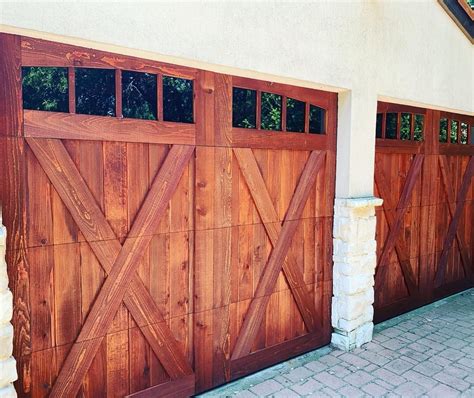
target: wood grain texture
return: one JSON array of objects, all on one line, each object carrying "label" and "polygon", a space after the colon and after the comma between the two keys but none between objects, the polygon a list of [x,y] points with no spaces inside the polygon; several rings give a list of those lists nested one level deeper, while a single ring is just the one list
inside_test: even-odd
[{"label": "wood grain texture", "polygon": [[[444,188],[445,190],[448,207],[451,219],[454,221],[455,215],[459,219],[463,204],[456,203],[465,201],[468,192],[469,184],[467,180],[469,177],[469,166],[472,162],[472,156],[467,168],[463,180],[463,184],[468,184],[464,187],[462,187],[459,195],[464,195],[464,198],[460,196],[456,199],[454,189],[453,191],[454,186],[451,178],[449,165],[446,156],[440,154],[439,159],[439,165]],[[463,264],[466,269],[466,273],[469,273],[471,262],[468,250],[468,246],[463,236],[453,223],[453,227],[455,230],[455,236],[458,246]],[[440,262],[441,267],[445,267],[445,260]],[[459,224],[459,221],[455,222]]]},{"label": "wood grain texture", "polygon": [[[399,242],[398,236],[407,207],[412,195],[414,185],[420,173],[424,158],[423,155],[416,155],[412,162],[402,193],[396,208],[396,215],[388,211],[385,213],[389,224],[390,232],[385,243],[383,251],[378,261],[376,276],[380,281],[384,281],[386,271],[384,271],[389,254],[393,247],[395,247],[403,272],[406,283],[411,294],[415,294],[417,287],[417,281],[413,273],[410,261],[406,258],[408,251],[407,247],[403,243]],[[393,206],[388,195],[389,187],[383,174],[383,170],[379,170],[376,179],[379,188],[379,192],[383,192],[382,196],[387,198],[388,206]]]},{"label": "wood grain texture", "polygon": [[[189,395],[215,387],[242,375],[330,342],[330,316],[332,240],[331,233],[334,192],[337,94],[282,84],[273,84],[37,39],[5,36],[11,45],[3,62],[10,84],[16,85],[6,117],[20,136],[9,138],[0,149],[2,167],[9,171],[0,176],[4,221],[9,227],[7,256],[15,303],[15,350],[20,378],[16,385],[20,396],[64,396]],[[84,67],[113,69],[118,83],[123,70],[153,73],[157,76],[158,121],[120,118],[120,84],[116,84],[117,118],[75,114],[75,68]],[[299,99],[326,109],[327,131],[325,135],[296,134],[232,128],[232,86],[254,88],[259,92],[274,92],[283,97]],[[70,113],[45,112],[21,109],[21,66],[68,67]],[[193,79],[195,124],[163,122],[163,75]],[[246,355],[233,362],[230,357],[241,335],[243,322],[255,296],[258,301],[269,258],[278,269],[273,287],[265,290],[269,301],[261,313],[261,321]],[[304,171],[312,150],[320,151],[317,169],[308,181]],[[254,152],[250,171],[241,167],[235,151]],[[308,191],[297,187],[300,180],[306,181]],[[290,205],[295,194],[302,206]],[[464,235],[466,222],[463,217],[460,229]],[[24,113],[26,137],[22,137]],[[190,146],[178,154],[180,145]],[[158,183],[164,190],[152,191]]]},{"label": "wood grain texture", "polygon": [[232,355],[232,359],[237,359],[249,353],[255,338],[265,310],[269,300],[270,295],[273,290],[287,254],[300,217],[316,178],[318,170],[321,166],[325,154],[314,151],[310,155],[286,214],[285,220],[277,241],[273,249],[264,271],[260,279],[248,312],[245,317],[244,323]]},{"label": "wood grain texture", "polygon": [[170,397],[182,398],[191,396],[194,392],[195,379],[194,375],[189,375],[177,380],[172,381],[148,388],[141,391],[133,394],[127,395],[127,397],[132,398],[151,398],[155,397],[172,398]]},{"label": "wood grain texture", "polygon": [[[250,191],[270,240],[274,248],[277,246],[283,228],[278,221],[278,217],[267,189],[264,181],[259,170],[251,149],[233,149]],[[316,323],[314,305],[307,293],[304,279],[302,275],[298,270],[297,261],[293,253],[289,253],[283,264],[283,271],[294,296],[299,309],[309,331],[314,332]],[[292,220],[295,214],[287,213],[285,220]],[[315,177],[316,177],[321,167],[320,163],[316,168]]]},{"label": "wood grain texture", "polygon": [[[70,210],[80,228],[89,240],[91,247],[98,256],[106,271],[109,275],[86,320],[71,353],[68,357],[51,394],[61,394],[69,388],[74,390],[78,387],[91,363],[105,333],[126,291],[123,284],[130,280],[140,259],[137,255],[133,256],[128,251],[136,250],[143,255],[143,249],[148,243],[164,208],[175,188],[182,171],[193,151],[193,147],[178,148],[170,153],[157,176],[130,232],[133,237],[128,237],[123,246],[116,240],[113,233],[62,145],[57,141],[38,142],[34,139],[28,139],[29,145],[33,148],[56,188]],[[130,287],[131,294],[127,296],[126,303],[144,334],[148,338],[159,357],[166,358],[165,366],[172,377],[191,371],[185,360],[179,358],[179,349],[168,347],[174,340],[166,326],[162,327],[163,320],[156,309],[156,305],[141,281],[135,277]],[[86,347],[79,343],[92,339],[98,340],[89,349],[87,358],[82,366],[73,365]],[[120,260],[128,266],[128,272],[124,272],[113,263],[114,259],[116,263]],[[75,383],[70,383],[73,372],[77,374]],[[63,378],[65,380],[64,391],[60,389]],[[134,238],[133,234],[146,237],[144,239]],[[90,319],[98,323],[87,326]],[[69,370],[69,374],[62,375],[64,369]],[[177,173],[173,174],[173,167],[178,167]],[[181,363],[176,369],[172,366],[177,363]],[[98,220],[98,224],[91,224],[94,220]],[[114,307],[109,309],[113,299]],[[153,215],[144,215],[145,211]]]},{"label": "wood grain texture", "polygon": [[474,119],[470,116],[385,103],[379,103],[378,112],[406,112],[424,115],[423,143],[419,142],[377,139],[376,150],[375,181],[376,194],[384,199],[383,209],[377,210],[377,224],[378,262],[384,253],[397,212],[397,205],[401,199],[413,156],[425,156],[418,181],[413,187],[412,198],[408,204],[391,254],[385,254],[386,268],[377,273],[375,292],[375,318],[377,322],[429,303],[445,296],[473,286],[472,273],[473,244],[472,231],[474,223],[472,203],[472,187],[466,187],[466,175],[474,146],[457,143],[439,143],[440,119],[457,120],[469,125]]},{"label": "wood grain texture", "polygon": [[[474,175],[474,156],[469,158],[470,159],[465,171],[460,189],[455,202],[456,206],[444,241],[443,248],[439,261],[438,267],[435,279],[435,286],[440,287],[444,281],[449,252],[452,246],[454,239],[457,235],[457,231],[460,220],[461,214],[465,205],[465,200]],[[472,280],[473,276],[472,266],[466,253],[464,252],[463,264],[466,275]],[[460,250],[463,254],[464,247],[460,241]]]},{"label": "wood grain texture", "polygon": [[24,112],[26,137],[88,140],[157,143],[195,145],[195,127],[191,124],[120,118],[104,116],[96,116],[26,110]]},{"label": "wood grain texture", "polygon": [[0,86],[0,136],[18,137],[22,135],[22,128],[23,116],[21,98],[21,65],[20,42],[20,37],[18,36],[0,33],[0,80],[2,83]]},{"label": "wood grain texture", "polygon": [[133,70],[141,72],[156,73],[162,73],[168,75],[192,79],[196,77],[196,69],[129,56],[97,50],[44,40],[25,37],[21,37],[21,52],[22,64],[25,66],[57,66],[62,67],[66,66]]}]

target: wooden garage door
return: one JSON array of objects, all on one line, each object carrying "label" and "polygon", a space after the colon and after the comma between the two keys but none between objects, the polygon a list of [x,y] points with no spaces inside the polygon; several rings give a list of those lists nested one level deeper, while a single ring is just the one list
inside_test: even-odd
[{"label": "wooden garage door", "polygon": [[18,36],[2,35],[0,74],[5,83],[7,100],[0,103],[3,120],[1,135],[2,182],[3,217],[9,233],[7,260],[14,299],[15,356],[18,362],[19,379],[16,385],[20,396],[185,396],[202,391],[330,342],[332,227],[335,167],[336,94],[237,77]]},{"label": "wooden garage door", "polygon": [[474,219],[474,186],[473,182],[474,166],[474,141],[473,134],[474,118],[467,116],[385,103],[378,103],[375,175],[375,191],[384,201],[383,207],[377,210],[377,230],[378,258],[376,274],[375,309],[375,319],[380,321],[423,305],[474,285],[473,273],[474,243],[473,235]]}]

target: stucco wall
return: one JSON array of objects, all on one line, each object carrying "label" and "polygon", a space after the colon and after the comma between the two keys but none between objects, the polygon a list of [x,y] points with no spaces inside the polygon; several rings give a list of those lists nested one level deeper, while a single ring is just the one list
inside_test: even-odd
[{"label": "stucco wall", "polygon": [[413,1],[351,1],[314,2],[310,4],[284,3],[208,3],[204,2],[182,3],[173,2],[120,4],[105,2],[64,4],[39,2],[0,2],[0,23],[129,47],[216,64],[252,70],[309,81],[346,89],[375,90],[379,96],[398,98],[468,112],[474,112],[473,87],[474,47],[435,0]]}]

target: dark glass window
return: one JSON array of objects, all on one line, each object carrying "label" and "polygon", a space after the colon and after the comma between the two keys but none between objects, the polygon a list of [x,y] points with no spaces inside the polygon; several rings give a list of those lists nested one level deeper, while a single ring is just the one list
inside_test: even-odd
[{"label": "dark glass window", "polygon": [[309,126],[309,133],[314,134],[325,134],[325,109],[312,105],[310,105]]},{"label": "dark glass window", "polygon": [[146,73],[127,71],[122,71],[122,112],[124,117],[153,120],[157,120],[157,79],[156,75]]},{"label": "dark glass window", "polygon": [[165,121],[188,123],[193,123],[193,80],[164,76],[163,79],[163,117]]},{"label": "dark glass window", "polygon": [[22,83],[23,105],[25,109],[62,112],[68,112],[69,108],[68,103],[68,72],[67,68],[46,67],[22,67]]},{"label": "dark glass window", "polygon": [[279,95],[271,93],[261,92],[261,128],[267,130],[281,130],[281,119],[282,101],[282,97]]},{"label": "dark glass window", "polygon": [[248,128],[256,129],[256,91],[254,90],[233,87],[233,108],[232,112],[233,124],[232,122],[233,127]]},{"label": "dark glass window", "polygon": [[383,119],[383,113],[379,113],[377,114],[376,123],[376,138],[382,138]]},{"label": "dark glass window", "polygon": [[441,120],[440,118],[439,135],[439,142],[443,143],[447,143],[448,139],[447,138],[447,131],[448,121],[446,118],[442,118]]},{"label": "dark glass window", "polygon": [[287,131],[292,132],[304,132],[305,122],[305,102],[304,102],[290,98],[287,98],[287,104],[286,127]]},{"label": "dark glass window", "polygon": [[424,116],[422,115],[416,114],[414,117],[414,140],[417,141],[423,141],[423,136],[424,120]]},{"label": "dark glass window", "polygon": [[409,113],[402,113],[401,115],[400,138],[402,140],[410,140],[411,138],[411,133],[412,115]]},{"label": "dark glass window", "polygon": [[451,131],[450,133],[451,143],[457,143],[458,141],[458,132],[459,122],[454,120],[451,120]]},{"label": "dark glass window", "polygon": [[390,139],[395,139],[397,138],[398,118],[398,114],[396,113],[387,113],[386,116],[386,123],[385,138]]},{"label": "dark glass window", "polygon": [[468,127],[467,123],[462,122],[460,125],[460,143],[463,144],[467,144],[468,142]]},{"label": "dark glass window", "polygon": [[474,145],[474,125],[471,125],[470,132],[470,142],[471,140],[470,144],[473,145]]},{"label": "dark glass window", "polygon": [[80,68],[76,68],[75,73],[76,109],[76,113],[83,114],[109,116],[115,116],[115,71],[106,69]]}]

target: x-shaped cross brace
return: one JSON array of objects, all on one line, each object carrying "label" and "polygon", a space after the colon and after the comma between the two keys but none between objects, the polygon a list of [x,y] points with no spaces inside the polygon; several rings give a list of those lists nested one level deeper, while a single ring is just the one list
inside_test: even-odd
[{"label": "x-shaped cross brace", "polygon": [[[470,259],[468,254],[465,249],[466,246],[462,235],[458,232],[458,227],[465,201],[474,173],[474,156],[471,156],[465,171],[459,192],[456,199],[452,187],[454,186],[450,177],[449,170],[449,166],[445,155],[440,155],[439,160],[441,173],[448,201],[448,207],[451,218],[447,234],[444,241],[442,252],[439,259],[437,272],[435,278],[435,286],[439,287],[443,284],[448,260],[449,250],[451,249],[455,236],[461,254],[461,258],[465,272],[472,280],[473,272],[470,266]],[[456,203],[455,208],[453,203]]]},{"label": "x-shaped cross brace", "polygon": [[156,304],[137,273],[137,269],[171,198],[194,150],[193,146],[174,145],[170,150],[160,170],[155,177],[143,204],[123,245],[118,240],[65,148],[60,140],[27,138],[28,143],[67,208],[96,255],[104,270],[108,275],[65,362],[52,389],[51,397],[75,396],[122,301],[124,302],[142,332],[169,375],[173,379],[194,373],[178,343],[169,329]]},{"label": "x-shaped cross brace", "polygon": [[234,360],[249,354],[261,324],[270,296],[273,291],[279,275],[282,268],[299,309],[309,332],[315,332],[316,326],[314,304],[306,289],[303,277],[293,256],[288,254],[292,239],[295,233],[307,200],[324,160],[325,152],[312,151],[301,176],[282,225],[280,223],[270,196],[251,149],[234,148],[234,152],[259,214],[273,247],[272,251],[263,273],[260,277],[256,291],[246,315],[237,341],[231,359]]},{"label": "x-shaped cross brace", "polygon": [[[417,283],[410,262],[407,258],[409,251],[405,243],[399,238],[399,234],[404,216],[415,184],[421,171],[424,158],[423,154],[417,154],[412,162],[404,185],[403,190],[396,207],[392,197],[389,185],[383,169],[383,165],[376,161],[376,169],[375,178],[378,190],[381,196],[385,201],[383,206],[390,232],[386,240],[382,253],[378,262],[376,275],[377,285],[381,286],[384,282],[388,268],[387,263],[391,250],[395,247],[396,253],[399,260],[408,290],[411,296],[417,292]],[[394,216],[390,209],[396,209],[396,215]]]}]

